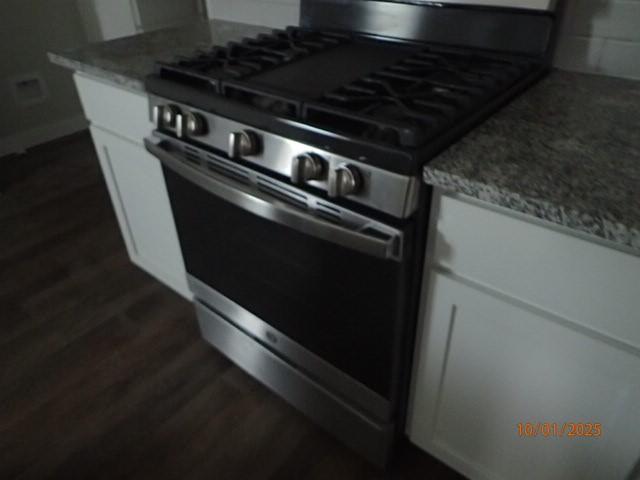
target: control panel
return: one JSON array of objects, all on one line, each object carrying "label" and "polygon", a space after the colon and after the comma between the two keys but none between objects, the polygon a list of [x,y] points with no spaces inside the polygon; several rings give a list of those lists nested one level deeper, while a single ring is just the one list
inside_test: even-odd
[{"label": "control panel", "polygon": [[329,198],[345,198],[400,218],[406,218],[416,210],[420,178],[401,175],[306,144],[243,124],[227,118],[151,96],[151,116],[158,131],[171,135],[182,141],[194,141],[200,146],[207,146],[227,155],[230,160],[252,163],[285,177],[295,186],[308,186],[325,191]]}]

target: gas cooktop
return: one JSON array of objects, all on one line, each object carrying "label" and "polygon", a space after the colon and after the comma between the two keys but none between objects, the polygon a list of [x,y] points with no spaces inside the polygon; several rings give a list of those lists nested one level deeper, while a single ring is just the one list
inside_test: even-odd
[{"label": "gas cooktop", "polygon": [[451,127],[463,121],[522,80],[540,70],[540,62],[531,58],[466,49],[408,42],[386,41],[352,33],[317,31],[291,27],[254,38],[198,52],[170,63],[158,63],[155,77],[186,85],[278,116],[292,119],[349,138],[397,148],[419,148]]}]

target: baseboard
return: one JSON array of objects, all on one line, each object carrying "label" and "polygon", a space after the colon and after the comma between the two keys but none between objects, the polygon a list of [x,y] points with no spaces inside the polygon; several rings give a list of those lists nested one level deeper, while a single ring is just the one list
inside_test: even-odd
[{"label": "baseboard", "polygon": [[78,132],[88,127],[88,122],[82,114],[70,118],[53,123],[40,126],[8,136],[0,138],[0,157],[17,153],[23,153],[28,149],[46,142]]}]

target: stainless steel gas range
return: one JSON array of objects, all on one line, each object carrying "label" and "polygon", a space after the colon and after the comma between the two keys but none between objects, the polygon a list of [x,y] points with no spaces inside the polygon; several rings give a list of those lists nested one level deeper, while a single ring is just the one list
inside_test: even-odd
[{"label": "stainless steel gas range", "polygon": [[300,26],[222,46],[214,46],[168,63],[158,63],[156,73],[146,79],[156,131],[145,142],[147,149],[161,160],[203,337],[253,376],[377,464],[385,464],[403,430],[430,194],[419,180],[424,163],[546,72],[554,24],[553,13],[510,8],[486,8],[357,0],[303,0]]}]

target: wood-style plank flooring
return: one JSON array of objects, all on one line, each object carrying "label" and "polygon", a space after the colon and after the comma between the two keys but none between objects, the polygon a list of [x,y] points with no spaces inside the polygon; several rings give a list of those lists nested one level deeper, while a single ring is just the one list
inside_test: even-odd
[{"label": "wood-style plank flooring", "polygon": [[0,159],[0,393],[0,479],[118,479],[122,478],[197,479],[457,479],[462,478],[429,456],[405,444],[390,471],[380,473],[200,340],[192,305],[129,263],[89,136],[84,133],[34,149],[25,156]]}]

